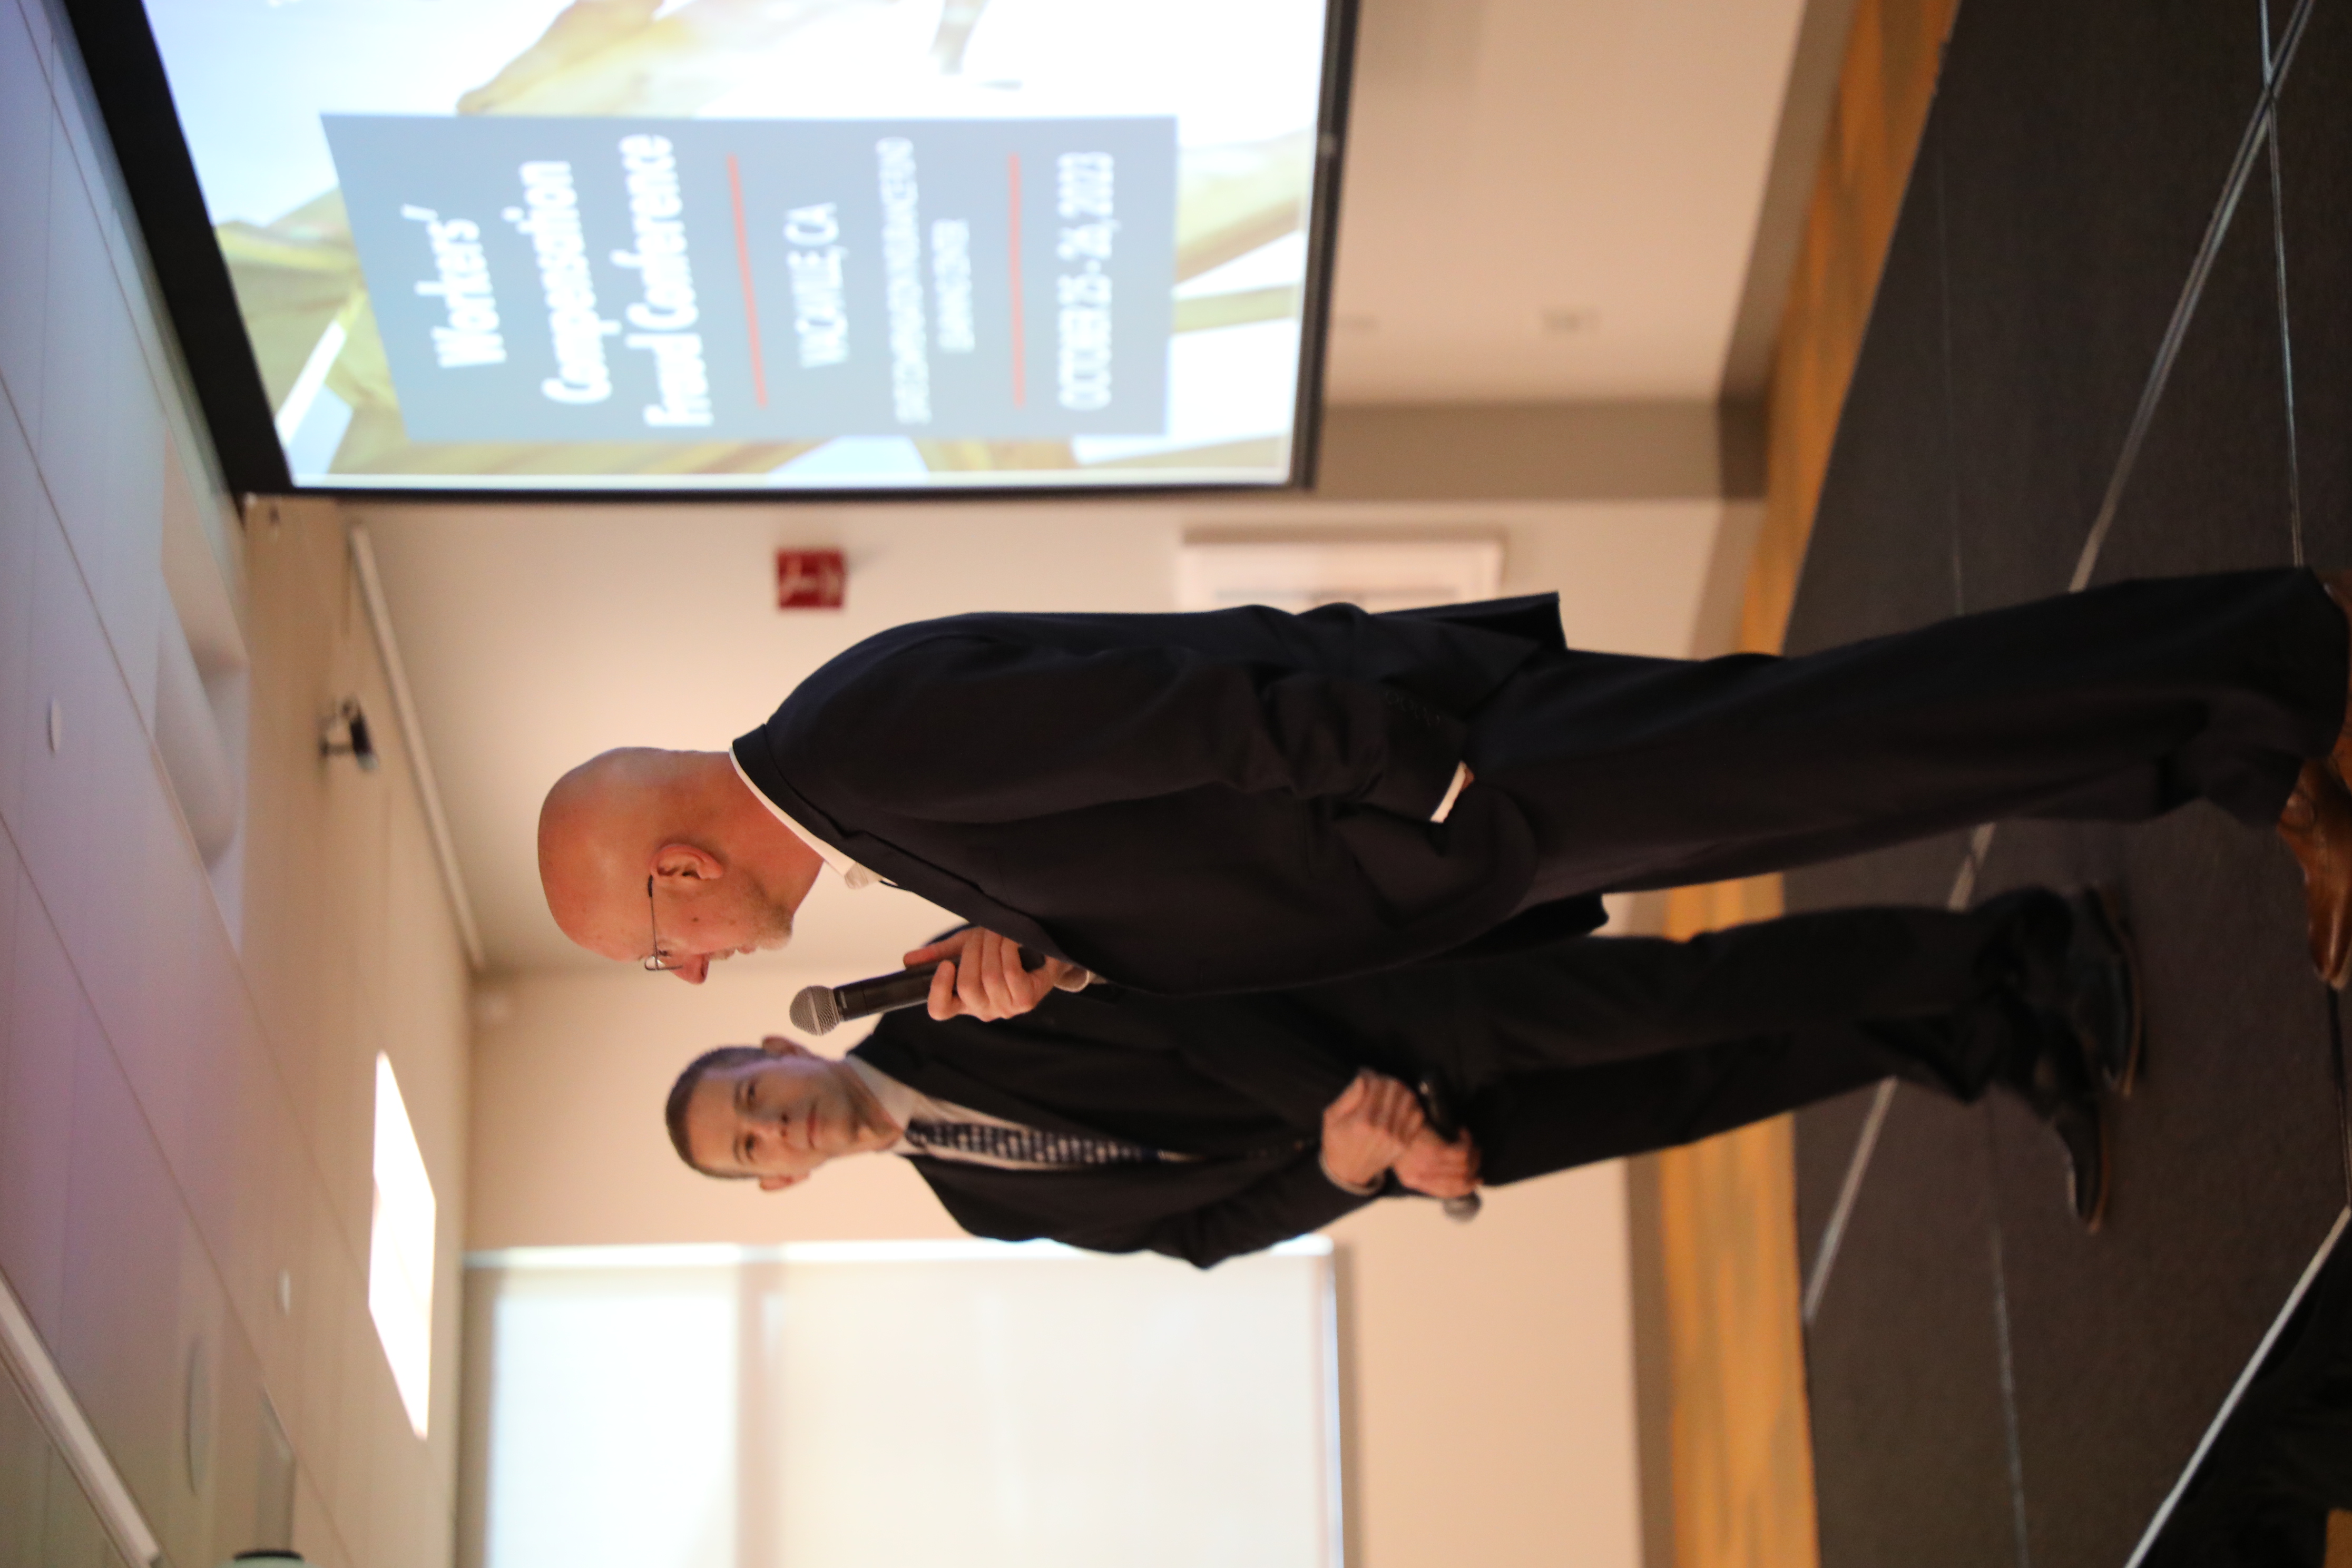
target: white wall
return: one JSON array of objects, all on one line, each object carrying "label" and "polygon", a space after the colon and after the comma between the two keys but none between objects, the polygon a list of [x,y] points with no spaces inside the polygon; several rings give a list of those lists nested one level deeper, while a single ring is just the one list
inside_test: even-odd
[{"label": "white wall", "polygon": [[[320,765],[316,706],[329,690],[381,691],[363,628],[355,631],[334,520],[295,522],[255,541],[251,585],[240,531],[189,409],[72,51],[40,0],[0,0],[0,1267],[173,1563],[196,1568],[255,1543],[264,1391],[282,1417],[297,1454],[296,1543],[320,1567],[425,1568],[450,1551],[457,1225],[444,1226],[440,1270],[442,1417],[427,1443],[411,1436],[365,1311],[372,1065],[377,1048],[393,1054],[446,1212],[463,1213],[465,973],[388,724],[386,773],[365,783]],[[252,746],[247,831],[207,869],[157,746],[159,657],[184,633],[220,697],[235,772],[248,708]],[[7,1546],[40,1538],[38,1503],[0,1520]],[[10,1449],[0,1473],[24,1475],[28,1453]],[[191,1468],[191,1424],[211,1462]],[[209,1394],[190,1402],[192,1364]]]},{"label": "white wall", "polygon": [[[1362,6],[1338,253],[1329,381],[1333,396],[1353,402],[1715,396],[1740,299],[1803,6],[1798,0],[1376,0]],[[1809,180],[1817,141],[1803,153]]]},{"label": "white wall", "polygon": [[1481,1215],[1467,1226],[1444,1219],[1434,1203],[1398,1200],[1374,1205],[1331,1227],[1352,1275],[1357,1510],[1365,1550],[1360,1568],[1475,1563],[1480,1568],[1634,1568],[1642,1560],[1623,1163],[1612,1162],[1487,1192]]},{"label": "white wall", "polygon": [[[700,988],[616,966],[601,973],[541,973],[486,982],[476,993],[467,1247],[478,1250],[514,1247],[950,1237],[961,1235],[912,1170],[898,1160],[851,1161],[828,1169],[803,1191],[772,1194],[698,1176],[677,1161],[661,1124],[664,1099],[677,1071],[702,1048],[792,1032],[784,1018],[791,996],[817,977],[804,969],[720,970]],[[848,1025],[824,1042],[826,1051],[845,1050],[864,1030]]]}]

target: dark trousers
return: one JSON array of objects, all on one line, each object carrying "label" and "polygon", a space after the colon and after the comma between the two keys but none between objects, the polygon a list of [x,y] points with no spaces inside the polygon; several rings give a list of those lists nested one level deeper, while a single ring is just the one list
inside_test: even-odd
[{"label": "dark trousers", "polygon": [[1382,1069],[1410,1080],[1433,1069],[1451,1091],[1483,1153],[1485,1179],[1496,1184],[1689,1142],[1896,1076],[1959,1100],[1973,1100],[2040,1043],[2030,1009],[2053,994],[2071,916],[2054,894],[2031,890],[2005,895],[1967,912],[1910,908],[1848,909],[1759,922],[1685,940],[1592,937],[1503,959],[1431,964],[1290,994]]},{"label": "dark trousers", "polygon": [[1481,785],[1511,795],[1537,832],[1539,863],[1529,905],[1577,894],[1710,881],[1805,864],[2011,816],[2140,822],[2201,797],[2258,827],[2274,823],[2303,759],[2327,752],[2346,715],[2347,620],[2310,574],[2298,569],[2134,582],[1969,616],[1801,657],[1736,656],[1701,662],[1573,653],[1542,656],[1474,717],[1468,760]]}]

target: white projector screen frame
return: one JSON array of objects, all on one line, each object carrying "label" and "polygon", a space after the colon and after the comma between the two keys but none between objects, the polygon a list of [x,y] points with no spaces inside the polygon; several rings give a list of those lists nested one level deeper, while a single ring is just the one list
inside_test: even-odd
[{"label": "white projector screen frame", "polygon": [[[1285,488],[1312,483],[1356,0],[1213,0],[1174,15],[1136,0],[816,0],[794,7],[689,0],[652,12],[504,0],[456,16],[433,0],[308,0],[301,6],[226,7],[211,0],[64,0],[231,489],[446,498],[894,498]],[[940,203],[922,208],[912,271],[885,268],[888,224],[861,221],[849,272],[867,290],[858,375],[895,386],[902,360],[897,293],[922,284],[935,378],[971,354],[959,251],[934,230],[964,226],[972,260],[1023,282],[1010,290],[971,273],[982,331],[1013,345],[1008,388],[922,423],[923,398],[883,397],[887,416],[826,414],[846,395],[832,385],[787,400],[782,384],[809,368],[805,301],[783,265],[788,195],[761,194],[760,180],[814,155],[767,142],[867,122],[862,174],[842,186],[858,203],[895,186],[884,149],[912,138]],[[543,247],[506,232],[530,230],[520,193],[472,197],[464,224],[405,186],[574,159],[583,215],[621,189],[620,141],[671,135],[679,160],[730,124],[748,128],[740,163],[704,148],[688,209],[711,228],[691,247],[698,323],[651,283],[629,208],[583,230],[589,266],[640,251],[595,286],[618,388],[600,400],[591,375],[570,393],[662,427],[551,437],[500,423],[536,396],[455,403],[423,388],[506,367],[543,387],[537,359],[571,376]],[[1131,148],[1116,155],[1135,184],[1105,269],[1150,264],[1106,300],[1064,294],[1096,281],[1068,233],[1109,196],[1063,165],[1112,154],[1110,142],[1055,150],[1055,125],[1101,121],[1108,136],[1150,135],[1153,117],[1177,128],[1173,173]],[[334,116],[376,117],[374,134],[425,138],[375,177],[361,213],[322,133]],[[1119,413],[1080,396],[1103,331],[1118,344]],[[457,294],[500,245],[510,250],[490,314]],[[609,125],[602,153],[522,148],[530,138],[586,135]],[[1027,174],[1002,189],[1006,148],[1026,159]],[[1165,223],[1163,188],[1175,191],[1173,239],[1146,238]],[[726,363],[749,342],[750,395]],[[617,40],[583,35],[633,17],[638,31]],[[474,153],[441,147],[449,133],[483,141]],[[1009,211],[1013,244],[982,232]],[[1282,62],[1272,77],[1243,69],[1262,57]]]}]

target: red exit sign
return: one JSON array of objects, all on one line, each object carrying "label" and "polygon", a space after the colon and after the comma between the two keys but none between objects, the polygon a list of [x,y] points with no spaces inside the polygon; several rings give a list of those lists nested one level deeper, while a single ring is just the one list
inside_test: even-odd
[{"label": "red exit sign", "polygon": [[836,549],[819,550],[780,550],[777,553],[777,601],[779,609],[838,609],[845,604],[845,569],[844,553]]}]

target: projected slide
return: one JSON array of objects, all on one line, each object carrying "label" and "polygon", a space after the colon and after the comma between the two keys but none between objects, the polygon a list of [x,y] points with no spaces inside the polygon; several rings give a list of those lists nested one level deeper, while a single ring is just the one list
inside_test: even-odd
[{"label": "projected slide", "polygon": [[1285,483],[1291,475],[1306,300],[1326,258],[1309,253],[1328,24],[1322,0],[146,0],[149,18],[289,466],[298,485],[332,489],[782,490]]}]

